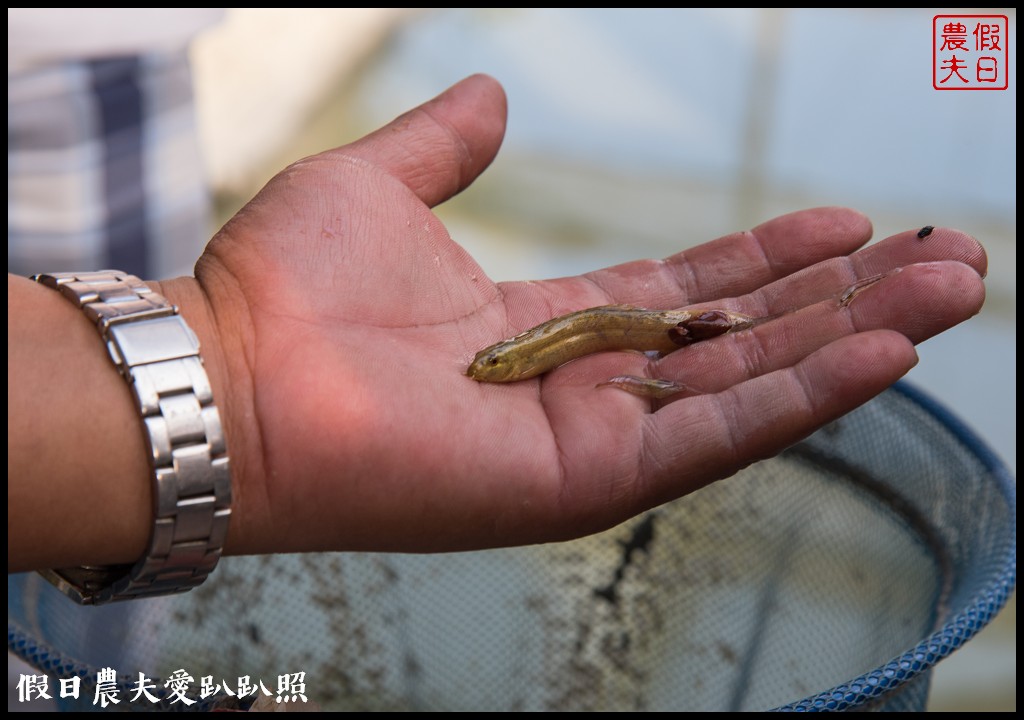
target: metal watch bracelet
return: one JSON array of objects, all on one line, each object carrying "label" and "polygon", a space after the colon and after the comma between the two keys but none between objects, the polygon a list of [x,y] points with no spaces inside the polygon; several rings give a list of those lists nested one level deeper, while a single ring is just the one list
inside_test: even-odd
[{"label": "metal watch bracelet", "polygon": [[184,592],[201,584],[217,565],[224,544],[230,519],[231,490],[230,471],[222,424],[199,352],[199,341],[172,304],[133,276],[115,270],[97,272],[40,274],[32,279],[59,291],[83,311],[97,327],[118,370],[127,381],[143,421],[144,433],[151,458],[155,520],[146,555],[133,565],[70,568],[40,571],[42,575],[79,604],[92,604]]}]

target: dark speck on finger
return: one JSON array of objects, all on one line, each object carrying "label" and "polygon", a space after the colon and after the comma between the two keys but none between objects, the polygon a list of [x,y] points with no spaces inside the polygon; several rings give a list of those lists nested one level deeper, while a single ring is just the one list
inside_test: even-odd
[{"label": "dark speck on finger", "polygon": [[919,239],[923,239],[932,233],[934,226],[924,226],[918,231],[917,236]]}]

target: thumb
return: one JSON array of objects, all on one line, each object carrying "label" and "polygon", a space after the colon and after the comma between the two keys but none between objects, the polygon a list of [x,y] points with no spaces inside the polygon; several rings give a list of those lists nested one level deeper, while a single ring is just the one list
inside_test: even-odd
[{"label": "thumb", "polygon": [[359,158],[381,168],[410,188],[426,204],[432,207],[443,202],[469,186],[494,158],[504,137],[506,116],[506,99],[501,85],[490,76],[479,74],[464,79],[435,98],[400,116],[386,126],[339,150],[344,155]]}]

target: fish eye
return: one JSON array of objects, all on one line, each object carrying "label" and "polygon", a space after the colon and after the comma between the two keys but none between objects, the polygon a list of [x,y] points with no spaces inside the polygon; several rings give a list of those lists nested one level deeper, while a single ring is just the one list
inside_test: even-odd
[{"label": "fish eye", "polygon": [[489,365],[494,366],[498,364],[498,359],[497,357],[492,355],[493,356],[488,357],[487,362]]}]

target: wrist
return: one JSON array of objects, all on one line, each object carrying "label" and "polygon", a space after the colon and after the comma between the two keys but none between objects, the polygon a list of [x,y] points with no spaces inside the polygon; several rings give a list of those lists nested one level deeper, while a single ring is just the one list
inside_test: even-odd
[{"label": "wrist", "polygon": [[250,491],[259,484],[252,481],[260,474],[260,436],[254,408],[250,366],[248,362],[249,353],[243,341],[248,313],[238,294],[226,292],[218,293],[216,305],[208,292],[195,278],[183,277],[147,284],[177,307],[199,341],[201,354],[219,412],[226,442],[231,460],[232,492],[232,518],[223,555],[249,554],[256,551],[260,534],[252,518],[262,516],[259,494]]},{"label": "wrist", "polygon": [[[202,359],[197,337],[175,305],[134,276],[118,271],[109,270],[94,272],[72,272],[38,275],[33,279],[59,293],[88,318],[102,338],[113,364],[131,389],[134,409],[139,413],[148,453],[153,522],[146,549],[133,564],[63,566],[43,571],[43,575],[80,604],[94,604],[187,591],[205,581],[221,557],[231,517],[231,474],[221,418]],[[104,416],[122,403],[105,398],[83,408],[88,415]],[[87,453],[72,458],[84,462],[85,473],[93,472]],[[93,364],[74,357],[70,369]],[[69,404],[80,398],[73,393],[62,399]],[[58,436],[53,441],[59,450],[64,439]]]}]

